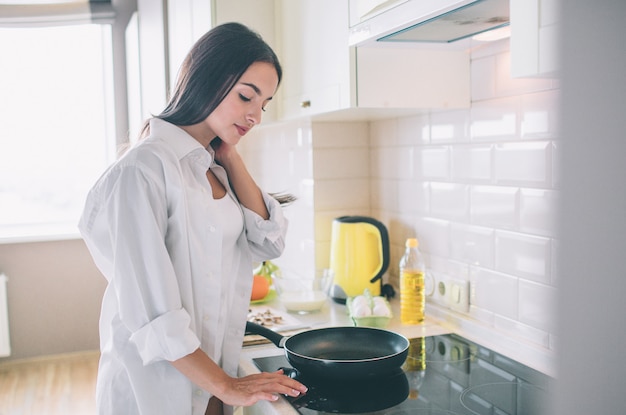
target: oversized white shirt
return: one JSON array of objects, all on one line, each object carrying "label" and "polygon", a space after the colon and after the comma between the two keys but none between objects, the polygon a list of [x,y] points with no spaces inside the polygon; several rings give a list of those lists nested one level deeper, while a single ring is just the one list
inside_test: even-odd
[{"label": "oversized white shirt", "polygon": [[[262,193],[271,217],[268,221],[239,204],[244,226],[231,253],[232,263],[225,266],[222,246],[224,223],[206,175],[209,166],[227,189],[228,195],[236,200],[223,168],[213,163],[212,149],[206,149],[183,130],[160,119],[151,119],[150,135],[135,146],[105,172],[89,193],[79,228],[96,264],[108,281],[102,304],[100,323],[101,350],[96,395],[100,415],[140,414],[147,415],[203,415],[210,396],[177,371],[169,362],[185,356],[200,347],[231,376],[236,377],[251,289],[253,262],[275,258],[283,252],[287,223],[279,204],[267,194]],[[223,269],[231,268],[231,275],[223,275]]]}]

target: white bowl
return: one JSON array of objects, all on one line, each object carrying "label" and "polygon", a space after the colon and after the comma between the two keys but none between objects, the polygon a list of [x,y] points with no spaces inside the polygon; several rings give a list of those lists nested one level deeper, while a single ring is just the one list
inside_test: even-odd
[{"label": "white bowl", "polygon": [[322,269],[314,271],[296,273],[283,270],[280,275],[273,275],[274,286],[281,302],[288,311],[303,313],[301,314],[319,311],[327,301],[329,288],[331,287],[333,280],[333,272],[329,269]]}]

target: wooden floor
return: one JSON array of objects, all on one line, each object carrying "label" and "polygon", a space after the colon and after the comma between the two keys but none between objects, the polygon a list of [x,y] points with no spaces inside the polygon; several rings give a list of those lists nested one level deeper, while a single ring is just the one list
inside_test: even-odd
[{"label": "wooden floor", "polygon": [[99,353],[95,352],[80,353],[0,363],[0,415],[96,415],[94,394]]}]

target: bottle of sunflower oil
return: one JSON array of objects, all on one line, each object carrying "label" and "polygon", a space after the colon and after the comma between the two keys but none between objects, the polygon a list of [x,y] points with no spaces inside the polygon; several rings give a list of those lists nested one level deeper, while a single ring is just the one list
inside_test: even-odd
[{"label": "bottle of sunflower oil", "polygon": [[406,249],[404,254],[399,263],[400,275],[400,316],[402,324],[418,324],[424,320],[425,302],[425,266],[423,258],[418,248],[418,240],[415,238],[408,238],[405,243]]}]

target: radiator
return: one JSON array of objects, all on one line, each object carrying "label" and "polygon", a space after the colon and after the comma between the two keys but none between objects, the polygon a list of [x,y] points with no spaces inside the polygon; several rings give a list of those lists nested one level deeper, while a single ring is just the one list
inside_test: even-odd
[{"label": "radiator", "polygon": [[10,344],[9,329],[8,312],[7,289],[7,281],[8,279],[5,274],[0,274],[0,357],[10,355]]}]

